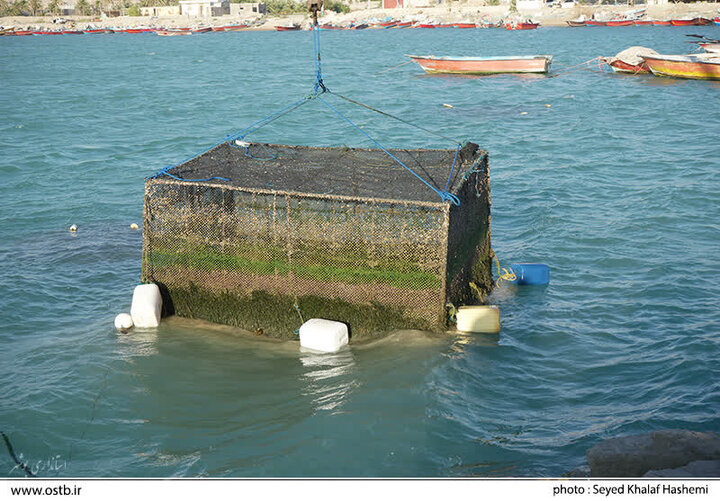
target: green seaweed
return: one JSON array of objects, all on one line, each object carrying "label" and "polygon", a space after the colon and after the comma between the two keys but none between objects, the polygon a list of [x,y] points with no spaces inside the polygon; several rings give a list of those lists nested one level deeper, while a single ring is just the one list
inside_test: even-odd
[{"label": "green seaweed", "polygon": [[231,244],[210,244],[196,238],[185,236],[180,238],[164,239],[160,236],[155,236],[151,251],[168,254],[184,253],[202,256],[211,254],[224,255],[232,257],[239,256],[247,260],[261,262],[287,261],[290,254],[294,263],[304,266],[318,265],[341,268],[355,268],[361,262],[374,269],[385,269],[407,273],[423,273],[433,271],[419,265],[417,261],[428,261],[428,257],[439,259],[440,250],[435,246],[424,246],[413,243],[395,243],[383,246],[361,242],[354,242],[348,244],[329,246],[327,242],[320,242],[311,240],[293,241],[291,247],[284,243],[275,242],[270,238],[234,238]]},{"label": "green seaweed", "polygon": [[[303,259],[294,260],[290,263],[268,252],[264,260],[259,258],[254,259],[241,255],[213,252],[208,249],[197,248],[190,252],[161,251],[154,248],[147,257],[153,268],[181,267],[194,269],[211,270],[244,271],[259,275],[288,275],[291,271],[296,275],[324,281],[351,283],[384,283],[398,288],[414,290],[437,289],[442,285],[440,278],[432,273],[420,270],[417,265],[408,264],[395,267],[359,267],[357,262],[351,267],[332,266],[325,264],[318,264],[307,256]],[[312,264],[306,264],[309,260]]]},{"label": "green seaweed", "polygon": [[398,329],[414,329],[429,330],[440,327],[440,323],[434,326],[423,320],[408,316],[403,308],[384,305],[377,303],[352,304],[339,299],[329,299],[313,295],[301,296],[297,298],[280,294],[273,294],[263,291],[254,291],[247,294],[230,291],[214,292],[191,283],[188,288],[169,287],[168,292],[175,314],[182,317],[202,319],[221,324],[231,325],[260,334],[276,338],[291,339],[296,336],[295,332],[303,322],[311,318],[322,318],[344,322],[349,325],[352,340],[372,339],[380,337],[390,331]]}]

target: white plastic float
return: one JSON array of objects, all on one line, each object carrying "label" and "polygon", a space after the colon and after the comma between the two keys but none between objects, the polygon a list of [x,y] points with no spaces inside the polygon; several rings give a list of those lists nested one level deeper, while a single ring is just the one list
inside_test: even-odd
[{"label": "white plastic float", "polygon": [[141,328],[153,328],[159,325],[161,317],[162,303],[162,299],[159,288],[156,284],[142,284],[135,287],[131,308],[131,313],[132,320],[135,326]]},{"label": "white plastic float", "polygon": [[493,305],[487,306],[463,306],[458,308],[456,315],[456,324],[457,330],[464,332],[483,333],[498,333],[500,330],[500,312],[498,307]]},{"label": "white plastic float", "polygon": [[114,322],[115,328],[120,332],[124,333],[130,330],[133,326],[133,321],[131,315],[126,313],[122,313],[117,315]]},{"label": "white plastic float", "polygon": [[302,347],[321,352],[335,352],[339,350],[344,346],[348,344],[348,329],[346,324],[340,322],[315,318],[307,321],[299,328],[300,344]]}]

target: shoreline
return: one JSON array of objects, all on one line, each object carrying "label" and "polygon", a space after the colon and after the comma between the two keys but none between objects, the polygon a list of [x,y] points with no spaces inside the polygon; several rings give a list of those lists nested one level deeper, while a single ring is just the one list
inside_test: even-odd
[{"label": "shoreline", "polygon": [[[510,12],[507,6],[480,6],[470,2],[460,5],[451,5],[439,7],[387,9],[376,8],[355,10],[345,14],[327,12],[321,18],[321,24],[342,25],[379,22],[388,18],[397,20],[439,24],[462,23],[493,24],[506,19],[531,19],[543,26],[568,27],[567,21],[580,18],[611,19],[642,8],[642,6],[592,6],[576,5],[571,8],[547,7],[529,10],[522,9],[518,12]],[[75,29],[132,29],[141,27],[151,29],[168,29],[214,27],[242,24],[251,24],[241,31],[274,31],[276,26],[299,24],[304,28],[309,25],[309,17],[306,13],[280,16],[245,17],[241,16],[198,17],[182,16],[155,17],[145,16],[124,16],[100,19],[89,16],[63,16],[67,23],[52,23],[61,16],[20,16],[0,18],[0,26],[6,29],[41,31],[51,31]],[[720,15],[720,3],[701,2],[692,4],[647,5],[645,14],[648,18],[662,20],[702,17],[711,19]]]}]

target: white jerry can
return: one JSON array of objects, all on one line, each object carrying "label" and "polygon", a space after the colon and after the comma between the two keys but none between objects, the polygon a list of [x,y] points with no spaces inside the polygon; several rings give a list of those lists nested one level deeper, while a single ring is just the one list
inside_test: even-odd
[{"label": "white jerry can", "polygon": [[299,328],[300,343],[302,347],[317,351],[326,352],[336,352],[344,346],[348,344],[348,330],[347,325],[341,322],[315,318],[307,321]]},{"label": "white jerry can", "polygon": [[500,312],[497,306],[491,305],[489,306],[463,306],[458,309],[456,315],[456,326],[458,331],[480,333],[498,333],[500,330]]},{"label": "white jerry can", "polygon": [[153,328],[158,326],[161,318],[162,304],[162,299],[159,288],[156,284],[142,284],[135,287],[132,300],[131,311],[131,316],[135,327],[142,328]]}]

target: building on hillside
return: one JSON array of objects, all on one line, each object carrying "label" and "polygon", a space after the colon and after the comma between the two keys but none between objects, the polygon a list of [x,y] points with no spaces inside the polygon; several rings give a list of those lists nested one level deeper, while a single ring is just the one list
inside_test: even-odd
[{"label": "building on hillside", "polygon": [[228,0],[180,0],[181,14],[193,17],[212,17],[226,15],[230,15],[230,4]]},{"label": "building on hillside", "polygon": [[58,6],[58,8],[59,14],[63,16],[71,16],[76,14],[74,3],[73,5],[69,4],[62,4]]},{"label": "building on hillside", "polygon": [[230,3],[230,14],[234,16],[240,16],[263,15],[267,13],[266,3],[257,2],[259,3]]},{"label": "building on hillside", "polygon": [[405,8],[427,8],[436,6],[442,3],[447,0],[383,0],[382,3],[384,9]]},{"label": "building on hillside", "polygon": [[181,9],[179,5],[171,5],[169,6],[158,6],[140,7],[140,12],[142,16],[153,16],[162,17],[179,16],[181,13]]},{"label": "building on hillside", "polygon": [[532,10],[539,9],[545,4],[545,0],[516,0],[516,8],[519,10]]}]

